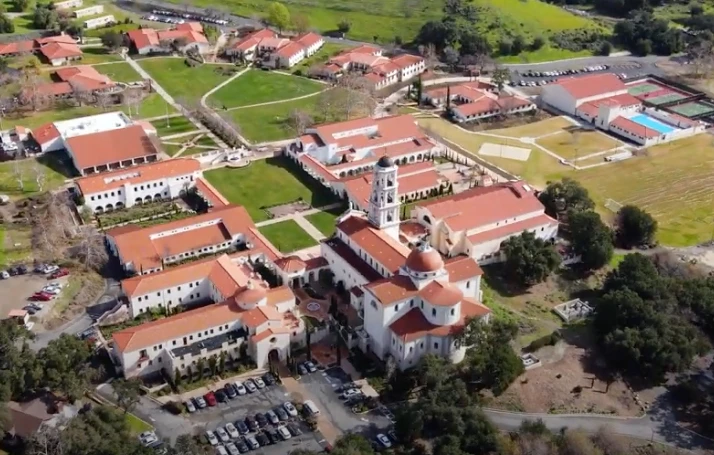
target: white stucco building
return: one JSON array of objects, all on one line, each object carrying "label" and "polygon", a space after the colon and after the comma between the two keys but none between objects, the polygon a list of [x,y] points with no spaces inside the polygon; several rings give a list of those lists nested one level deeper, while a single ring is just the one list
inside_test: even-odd
[{"label": "white stucco building", "polygon": [[544,207],[535,194],[534,190],[524,182],[518,181],[473,188],[457,194],[417,204],[411,213],[414,220],[426,228],[430,233],[430,241],[432,246],[446,256],[468,255],[483,265],[504,260],[500,251],[502,242],[512,236],[519,235],[525,231],[531,231],[539,238],[546,240],[554,239],[558,230],[558,221],[545,214]]},{"label": "white stucco building", "polygon": [[462,256],[445,261],[438,252],[425,242],[412,249],[401,243],[399,237],[398,168],[390,158],[382,156],[375,167],[371,196],[367,213],[349,211],[338,219],[335,235],[321,243],[321,252],[337,280],[351,291],[352,304],[364,321],[363,328],[365,335],[360,342],[360,349],[373,352],[382,360],[392,355],[401,369],[415,366],[424,354],[433,353],[457,362],[464,358],[466,347],[458,344],[457,338],[469,318],[479,318],[487,322],[491,311],[480,303],[480,277],[482,273],[477,263],[469,257]]},{"label": "white stucco building", "polygon": [[75,10],[72,15],[76,18],[91,16],[101,14],[104,12],[104,5],[95,5],[84,8]]},{"label": "white stucco building", "polygon": [[129,207],[147,202],[177,198],[183,193],[196,185],[196,181],[202,175],[200,162],[194,159],[186,158],[178,158],[173,160],[161,161],[134,167],[83,177],[74,181],[78,191],[83,197],[85,206],[98,213]]},{"label": "white stucco building", "polygon": [[301,34],[289,39],[280,37],[270,29],[262,29],[250,33],[238,39],[226,47],[225,54],[231,57],[238,57],[248,61],[254,61],[261,60],[261,65],[276,68],[290,68],[316,53],[324,44],[324,40],[322,36],[312,32]]}]

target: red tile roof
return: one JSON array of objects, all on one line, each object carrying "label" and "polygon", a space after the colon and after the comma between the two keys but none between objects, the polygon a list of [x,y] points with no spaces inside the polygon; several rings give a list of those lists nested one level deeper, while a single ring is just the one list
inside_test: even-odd
[{"label": "red tile roof", "polygon": [[48,60],[52,60],[64,58],[70,58],[84,55],[83,54],[80,48],[74,43],[70,44],[65,42],[53,42],[43,46],[39,50]]},{"label": "red tile roof", "polygon": [[554,85],[560,86],[575,99],[581,99],[601,95],[606,95],[615,92],[624,91],[628,90],[625,85],[615,74],[609,73],[603,73],[577,77],[571,77],[559,79]]},{"label": "red tile roof", "polygon": [[76,165],[80,171],[86,168],[105,165],[135,158],[148,157],[157,155],[159,151],[146,133],[141,125],[133,125],[124,128],[72,137],[65,140],[74,160]]},{"label": "red tile roof", "polygon": [[296,42],[307,48],[316,44],[323,40],[323,37],[313,32],[309,32],[298,36],[293,39]]},{"label": "red tile roof", "polygon": [[32,130],[32,135],[35,140],[41,145],[51,141],[60,137],[60,133],[53,123],[49,123],[41,126]]},{"label": "red tile roof", "polygon": [[422,312],[419,308],[413,308],[403,316],[391,324],[390,328],[394,334],[406,342],[410,342],[428,335],[439,337],[454,336],[461,333],[469,318],[480,318],[491,312],[487,307],[472,299],[464,299],[461,305],[461,319],[456,324],[448,326],[440,326],[430,323],[424,316]]},{"label": "red tile roof", "polygon": [[229,205],[229,201],[214,187],[209,182],[202,178],[198,178],[196,181],[196,187],[199,192],[210,202],[213,208],[219,208],[224,206]]},{"label": "red tile roof", "polygon": [[296,42],[291,41],[278,49],[275,53],[279,56],[288,59],[300,53],[300,52],[304,52],[304,47],[300,44]]},{"label": "red tile roof", "polygon": [[473,244],[478,244],[503,238],[545,225],[552,226],[558,226],[558,221],[545,214],[542,214],[535,217],[513,223],[509,223],[494,229],[478,233],[468,236],[469,241]]},{"label": "red tile roof", "polygon": [[0,43],[0,55],[14,54],[32,52],[36,46],[35,42],[31,40],[26,40],[28,41],[24,41],[5,43]]},{"label": "red tile roof", "polygon": [[353,242],[359,247],[365,251],[380,264],[392,273],[398,270],[403,264],[410,252],[408,248],[378,229],[373,227],[366,219],[355,216],[350,216],[337,225],[337,229],[343,232]]},{"label": "red tile roof", "polygon": [[331,249],[369,282],[383,279],[382,275],[378,272],[356,253],[345,243],[336,237],[334,237],[323,241],[324,244]]},{"label": "red tile roof", "polygon": [[424,61],[422,57],[414,55],[408,54],[402,54],[391,59],[391,61],[401,69],[418,64]]},{"label": "red tile roof", "polygon": [[85,195],[120,188],[127,183],[135,185],[150,181],[192,174],[201,170],[201,164],[197,160],[189,158],[180,158],[164,161],[159,161],[134,167],[121,169],[109,172],[81,177],[75,181],[81,192]]},{"label": "red tile roof", "polygon": [[456,283],[483,275],[483,271],[475,260],[468,256],[461,255],[446,259],[445,263],[445,268],[449,275],[450,282]]},{"label": "red tile roof", "polygon": [[[401,167],[399,169],[398,180],[398,195],[402,195],[409,194],[413,192],[426,191],[439,186],[445,179],[436,169],[432,162],[422,162],[428,166],[430,170],[404,175],[401,170],[413,166],[419,166],[423,163],[418,163]],[[344,182],[345,189],[352,199],[360,201],[360,207],[367,207],[371,191],[371,186],[373,178],[373,174],[364,174],[356,177],[348,177],[341,180]]]}]

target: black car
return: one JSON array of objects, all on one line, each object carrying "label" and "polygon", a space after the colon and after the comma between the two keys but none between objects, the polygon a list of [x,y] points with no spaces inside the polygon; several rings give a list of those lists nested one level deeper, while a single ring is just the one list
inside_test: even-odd
[{"label": "black car", "polygon": [[248,427],[244,421],[240,420],[239,420],[235,422],[235,425],[238,431],[242,434],[246,434],[250,431]]},{"label": "black car", "polygon": [[293,423],[289,423],[285,426],[287,426],[287,428],[293,436],[299,436],[303,434],[302,430],[295,424]]},{"label": "black car", "polygon": [[8,274],[12,276],[15,276],[19,274],[19,272],[18,267],[11,267],[7,269]]},{"label": "black car", "polygon": [[269,423],[267,417],[262,413],[258,413],[255,415],[255,419],[261,428],[265,426]]},{"label": "black car", "polygon": [[23,265],[19,265],[17,268],[18,270],[18,274],[25,274],[29,271],[28,270],[27,266]]},{"label": "black car", "polygon": [[249,416],[245,417],[245,422],[252,432],[253,431],[257,431],[259,427],[257,422],[253,417]]},{"label": "black car", "polygon": [[234,443],[239,451],[241,453],[245,453],[249,451],[249,449],[243,437],[239,438]]},{"label": "black car", "polygon": [[236,398],[238,394],[237,393],[234,387],[230,384],[226,384],[224,387],[224,390],[228,398],[232,399]]},{"label": "black car", "polygon": [[301,375],[306,375],[308,374],[308,370],[302,363],[298,365],[298,373]]},{"label": "black car", "polygon": [[261,432],[261,433],[256,434],[255,438],[256,438],[261,447],[264,446],[271,444],[270,440],[266,434]]},{"label": "black car", "polygon": [[287,413],[283,408],[284,407],[276,407],[274,410],[278,417],[280,421],[285,421],[289,420],[289,417]]},{"label": "black car", "polygon": [[266,385],[271,386],[275,384],[276,382],[276,380],[274,376],[270,373],[265,373],[262,378],[266,384]]},{"label": "black car", "polygon": [[282,440],[275,429],[271,428],[265,430],[265,433],[269,440],[271,444],[274,444]]},{"label": "black car", "polygon": [[219,402],[224,403],[227,401],[227,397],[225,392],[221,389],[219,389],[214,392],[216,400]]}]

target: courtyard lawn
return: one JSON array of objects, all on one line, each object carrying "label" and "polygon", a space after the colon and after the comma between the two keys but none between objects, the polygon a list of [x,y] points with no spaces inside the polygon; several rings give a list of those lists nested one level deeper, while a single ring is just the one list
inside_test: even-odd
[{"label": "courtyard lawn", "polygon": [[10,114],[2,120],[6,123],[10,123],[14,125],[20,125],[30,129],[36,128],[50,122],[73,119],[79,117],[97,114],[103,112],[100,108],[92,106],[85,106],[77,107],[62,105],[58,105],[52,110],[33,112],[26,112],[25,115]]},{"label": "courtyard lawn", "polygon": [[319,51],[310,57],[305,59],[293,68],[293,73],[300,70],[304,75],[312,66],[327,62],[327,60],[345,50],[350,48],[350,46],[338,43],[326,42],[320,49]]},{"label": "courtyard lawn", "polygon": [[[48,191],[60,187],[66,179],[74,177],[73,170],[67,168],[66,162],[62,152],[50,152],[37,159],[31,158],[15,161],[8,161],[0,163],[0,194],[6,194],[13,198],[27,197],[39,193],[39,188],[36,181],[37,172],[43,172],[45,181],[43,191]],[[19,186],[16,176],[16,172],[20,173],[24,188]]]},{"label": "courtyard lawn", "polygon": [[[157,93],[151,93],[145,98],[141,102],[138,113],[132,111],[132,115],[138,116],[138,118],[145,119],[163,116],[165,117],[167,113],[170,115],[176,112],[174,108],[170,105]],[[127,113],[129,108],[125,107],[122,110]],[[178,119],[182,117],[174,117]],[[166,123],[164,119],[164,124]]]},{"label": "courtyard lawn", "polygon": [[83,55],[80,64],[91,65],[108,62],[120,62],[122,59],[119,54],[113,53],[104,47],[98,46],[100,47],[86,47],[82,48]]},{"label": "courtyard lawn", "polygon": [[288,121],[290,114],[293,110],[299,110],[311,114],[319,123],[319,115],[316,105],[320,95],[299,100],[273,104],[269,105],[229,111],[231,116],[239,127],[242,135],[251,142],[260,143],[287,139],[295,136],[296,132],[289,126]]},{"label": "courtyard lawn", "polygon": [[328,211],[321,211],[304,217],[321,232],[326,236],[329,237],[335,233],[335,224],[337,217],[345,211],[345,207],[339,207],[341,208],[332,209]]},{"label": "courtyard lawn", "polygon": [[[484,136],[466,131],[442,119],[432,118],[423,118],[416,121],[419,125],[460,146],[476,157],[489,162],[505,170],[510,173],[521,177],[537,188],[544,188],[548,181],[559,179],[564,175],[568,175],[574,172],[573,168],[562,165],[556,159],[542,151],[516,139],[503,139]],[[506,158],[482,155],[478,154],[480,148],[483,143],[499,144],[531,149],[528,160],[522,161]]]},{"label": "courtyard lawn", "polygon": [[117,62],[119,63],[103,64],[96,65],[92,67],[100,73],[106,75],[116,82],[126,82],[124,83],[141,81],[142,77],[133,68],[129,63],[123,62]]},{"label": "courtyard lawn", "polygon": [[166,118],[152,121],[151,123],[157,130],[157,134],[161,137],[174,135],[197,130],[196,126],[187,118],[183,116],[179,116],[175,117],[171,117],[167,119]]},{"label": "courtyard lawn", "polygon": [[[182,58],[162,57],[139,60],[139,63],[157,82],[163,88],[172,96],[185,101],[195,101],[199,99],[206,93],[222,82],[229,78],[232,73],[238,71],[237,67],[230,65],[202,65],[195,67],[189,67]],[[231,73],[222,73],[222,69]]]},{"label": "courtyard lawn", "polygon": [[287,158],[278,157],[255,161],[245,168],[234,169],[226,167],[207,171],[203,175],[218,191],[232,203],[244,206],[255,222],[263,221],[269,218],[264,208],[288,203],[301,198],[314,207],[320,207],[335,202],[334,196],[318,182],[314,180]]},{"label": "courtyard lawn", "polygon": [[216,92],[209,99],[209,103],[219,108],[224,107],[229,108],[241,106],[246,106],[275,101],[294,98],[317,92],[328,86],[306,78],[259,70],[251,69]]},{"label": "courtyard lawn", "polygon": [[[563,132],[538,138],[536,143],[555,153],[566,160],[570,160],[596,153],[603,152],[624,145],[621,141],[599,131],[583,130],[577,127],[567,128]],[[602,155],[598,159],[603,160]]]},{"label": "courtyard lawn", "polygon": [[317,245],[317,241],[299,226],[296,221],[291,219],[261,227],[258,229],[281,253],[290,253],[299,250]]}]

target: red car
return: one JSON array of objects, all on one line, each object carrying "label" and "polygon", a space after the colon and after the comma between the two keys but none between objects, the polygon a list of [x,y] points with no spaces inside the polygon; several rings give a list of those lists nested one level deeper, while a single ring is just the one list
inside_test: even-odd
[{"label": "red car", "polygon": [[217,401],[214,393],[213,392],[209,392],[203,396],[207,404],[212,407],[217,405]]},{"label": "red car", "polygon": [[55,279],[69,275],[69,270],[65,268],[62,268],[57,271],[53,273],[49,276],[49,279]]},{"label": "red car", "polygon": [[55,297],[51,294],[50,294],[42,292],[40,292],[33,294],[30,298],[30,300],[39,301],[49,301],[53,299]]}]

